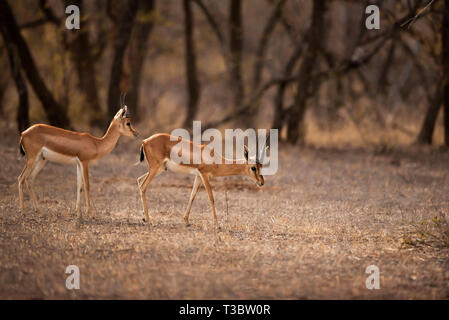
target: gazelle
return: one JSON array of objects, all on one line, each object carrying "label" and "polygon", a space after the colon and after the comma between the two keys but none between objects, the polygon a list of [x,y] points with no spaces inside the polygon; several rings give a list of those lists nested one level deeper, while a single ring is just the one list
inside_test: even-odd
[{"label": "gazelle", "polygon": [[95,137],[87,133],[82,133],[70,131],[44,124],[36,124],[21,133],[20,148],[22,155],[26,155],[26,163],[24,168],[18,179],[19,197],[20,209],[24,210],[23,189],[25,183],[29,192],[36,211],[39,211],[37,200],[34,189],[34,181],[39,171],[43,168],[47,161],[69,164],[76,164],[77,168],[77,188],[76,211],[81,219],[80,202],[80,193],[84,185],[87,212],[90,216],[91,210],[89,192],[89,185],[88,166],[98,160],[112,151],[121,135],[132,137],[136,137],[139,133],[133,127],[127,112],[127,106],[121,102],[121,107],[111,122],[104,136],[100,138]]},{"label": "gazelle", "polygon": [[[187,226],[189,223],[189,216],[192,204],[202,182],[207,192],[212,210],[215,226],[218,227],[213,195],[210,183],[211,178],[223,176],[242,175],[246,175],[260,187],[264,185],[264,179],[260,172],[262,165],[261,159],[256,159],[256,163],[252,164],[248,163],[248,150],[245,145],[244,159],[238,160],[229,160],[219,155],[212,155],[221,158],[221,163],[206,164],[203,160],[200,164],[193,164],[193,152],[203,152],[207,145],[194,145],[191,141],[165,134],[156,134],[143,141],[140,151],[140,163],[146,158],[148,165],[148,172],[137,179],[145,218],[144,221],[149,222],[148,208],[146,198],[146,191],[151,181],[164,170],[169,170],[176,173],[193,174],[195,178],[188,205],[184,217]],[[190,161],[184,161],[179,164],[170,159],[173,146],[180,144],[184,144],[183,148],[190,148]],[[224,163],[226,161],[233,163]]]}]

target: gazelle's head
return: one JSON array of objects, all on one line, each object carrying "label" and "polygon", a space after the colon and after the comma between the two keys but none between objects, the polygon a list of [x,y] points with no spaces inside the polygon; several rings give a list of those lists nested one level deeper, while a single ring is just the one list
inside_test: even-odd
[{"label": "gazelle's head", "polygon": [[255,163],[249,163],[249,154],[248,149],[245,145],[244,148],[244,155],[246,162],[246,175],[260,187],[264,185],[264,178],[261,174],[260,172],[262,167],[262,164],[256,159]]},{"label": "gazelle's head", "polygon": [[123,95],[123,100],[122,102],[122,97],[121,95],[120,100],[121,107],[120,109],[115,116],[113,120],[113,121],[117,123],[119,130],[120,134],[123,135],[130,137],[135,137],[139,136],[137,131],[132,125],[130,116],[128,114],[128,109],[126,105],[124,105],[124,97]]}]

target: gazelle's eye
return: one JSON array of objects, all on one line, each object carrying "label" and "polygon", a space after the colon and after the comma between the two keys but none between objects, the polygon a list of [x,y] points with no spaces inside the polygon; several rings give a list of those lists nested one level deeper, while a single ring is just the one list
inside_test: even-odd
[{"label": "gazelle's eye", "polygon": [[129,126],[131,125],[130,122],[127,122],[126,125]]},{"label": "gazelle's eye", "polygon": [[256,167],[251,167],[251,170],[255,172],[256,171]]}]

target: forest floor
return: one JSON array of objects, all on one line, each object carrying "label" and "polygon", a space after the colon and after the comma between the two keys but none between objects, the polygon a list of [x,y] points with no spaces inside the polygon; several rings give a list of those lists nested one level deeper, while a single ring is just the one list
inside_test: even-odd
[{"label": "forest floor", "polygon": [[[133,166],[138,158],[139,143],[122,137],[117,148],[90,170],[91,196],[94,207],[94,217],[87,217],[80,223],[74,212],[76,192],[76,167],[48,163],[36,180],[36,190],[40,200],[41,213],[34,213],[27,192],[24,213],[18,210],[17,178],[24,164],[24,159],[19,159],[18,140],[2,136],[0,147],[0,298],[89,299],[107,298],[166,299],[432,299],[449,299],[449,153],[435,148],[402,150],[345,148],[341,149],[281,146],[278,174],[266,177],[266,184],[261,189],[245,177],[218,178],[212,182],[221,230],[215,230],[207,196],[202,186],[192,208],[190,226],[186,227],[182,218],[192,187],[193,177],[164,173],[153,180],[147,194],[150,209],[151,225],[144,225],[136,178],[146,172],[146,165]],[[67,265],[77,265],[80,271],[80,290],[66,290]],[[365,271],[369,265],[376,265],[380,271],[380,290],[368,290],[365,283],[368,276]]]}]

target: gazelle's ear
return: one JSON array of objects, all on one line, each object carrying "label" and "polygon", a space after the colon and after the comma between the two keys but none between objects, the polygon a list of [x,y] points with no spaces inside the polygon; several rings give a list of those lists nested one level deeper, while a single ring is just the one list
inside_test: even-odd
[{"label": "gazelle's ear", "polygon": [[127,106],[125,106],[127,105],[123,106],[123,109],[122,118],[125,118],[127,114]]},{"label": "gazelle's ear", "polygon": [[244,145],[244,156],[246,160],[247,163],[248,161],[249,153],[248,149],[246,145]]}]

